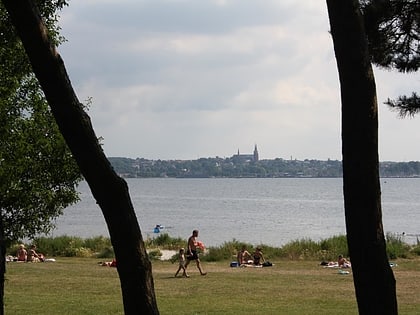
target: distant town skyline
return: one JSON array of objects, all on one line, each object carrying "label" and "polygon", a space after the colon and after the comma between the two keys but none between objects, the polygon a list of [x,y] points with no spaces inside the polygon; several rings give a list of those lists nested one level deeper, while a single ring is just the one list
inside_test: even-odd
[{"label": "distant town skyline", "polygon": [[[254,1],[224,0],[180,1],[92,0],[71,2],[62,11],[60,21],[61,33],[68,40],[58,48],[80,101],[91,99],[92,103],[88,112],[97,136],[103,138],[103,148],[107,156],[143,157],[149,159],[194,159],[213,156],[228,157],[238,151],[249,152],[250,144],[258,143],[261,159],[284,158],[332,160],[341,160],[341,106],[338,76],[325,1]],[[420,160],[420,118],[400,119],[382,103],[388,99],[416,91],[420,85],[420,74],[402,74],[375,68],[379,117],[379,160],[384,161],[401,161]]]}]

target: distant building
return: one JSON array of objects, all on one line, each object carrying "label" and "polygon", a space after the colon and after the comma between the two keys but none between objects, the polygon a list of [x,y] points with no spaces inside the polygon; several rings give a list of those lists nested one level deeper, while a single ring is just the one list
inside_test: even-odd
[{"label": "distant building", "polygon": [[257,147],[255,144],[254,151],[252,154],[240,154],[239,148],[237,154],[234,155],[230,158],[236,163],[246,163],[255,162],[259,161],[259,155]]}]

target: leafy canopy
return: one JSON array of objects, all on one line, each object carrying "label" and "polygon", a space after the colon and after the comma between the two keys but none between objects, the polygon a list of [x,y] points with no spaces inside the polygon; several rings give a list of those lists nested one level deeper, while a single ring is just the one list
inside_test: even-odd
[{"label": "leafy canopy", "polygon": [[[80,172],[59,130],[41,89],[32,71],[23,47],[10,22],[4,8],[0,3],[0,179],[0,219],[3,226],[5,240],[12,241],[27,237],[32,238],[41,233],[48,233],[54,226],[53,222],[62,212],[65,207],[77,201],[78,197],[75,187],[81,179]],[[59,28],[57,22],[57,11],[66,5],[65,1],[37,1],[45,21],[49,28],[53,41],[57,44],[65,40],[59,36]]]},{"label": "leafy canopy", "polygon": [[[380,67],[391,69],[395,69],[401,72],[417,72],[420,64],[420,50],[419,46],[420,34],[420,4],[418,0],[365,0],[361,2],[369,45],[369,49],[373,63]],[[397,111],[400,117],[413,116],[420,111],[420,100],[416,92],[412,92],[411,96],[400,96],[395,100],[388,99],[385,103],[393,110]]]}]

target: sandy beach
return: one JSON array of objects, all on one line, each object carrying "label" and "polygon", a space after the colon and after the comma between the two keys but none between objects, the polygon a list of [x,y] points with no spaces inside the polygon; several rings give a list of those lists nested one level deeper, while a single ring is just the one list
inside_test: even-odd
[{"label": "sandy beach", "polygon": [[160,260],[170,260],[174,254],[175,255],[178,252],[174,250],[168,250],[160,249],[161,254],[162,252],[162,257],[161,255]]}]

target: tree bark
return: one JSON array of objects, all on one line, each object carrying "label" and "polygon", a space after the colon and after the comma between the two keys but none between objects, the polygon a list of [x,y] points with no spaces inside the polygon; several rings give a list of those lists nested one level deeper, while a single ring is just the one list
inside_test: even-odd
[{"label": "tree bark", "polygon": [[344,200],[347,236],[359,313],[368,315],[377,314],[398,314],[397,302],[394,276],[389,264],[386,252],[386,244],[383,230],[382,219],[379,173],[378,142],[378,120],[375,82],[362,18],[358,0],[327,0],[328,11],[341,88],[342,116],[342,141]]},{"label": "tree bark", "polygon": [[0,212],[0,315],[4,315],[4,285],[5,281],[6,265],[6,241],[4,235],[3,220],[1,210]]},{"label": "tree bark", "polygon": [[107,224],[117,261],[117,268],[120,279],[125,314],[159,314],[155,296],[151,264],[149,260],[128,190],[126,182],[115,173],[100,146],[91,124],[89,116],[84,112],[73,89],[62,60],[52,43],[49,41],[47,31],[42,21],[38,10],[31,0],[2,0],[22,41],[35,73],[41,85],[56,121],[94,196],[102,211]]}]

